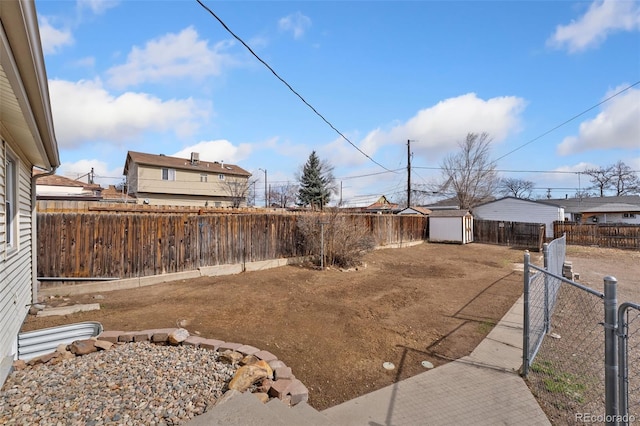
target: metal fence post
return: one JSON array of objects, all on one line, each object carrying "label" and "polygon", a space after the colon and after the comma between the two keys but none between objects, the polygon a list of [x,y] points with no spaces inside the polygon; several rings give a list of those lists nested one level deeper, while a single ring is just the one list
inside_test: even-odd
[{"label": "metal fence post", "polygon": [[529,369],[529,341],[530,325],[529,302],[530,273],[529,268],[530,256],[529,251],[525,251],[524,256],[524,266],[523,270],[524,276],[524,288],[523,292],[524,304],[523,329],[523,361],[521,373],[523,377],[527,376]]},{"label": "metal fence post", "polygon": [[[545,274],[544,279],[544,334],[549,333],[550,329],[550,316],[549,293],[549,280],[552,278],[547,274]],[[543,244],[543,249],[544,269],[548,272],[550,272],[549,246],[548,242]]]},{"label": "metal fence post", "polygon": [[605,344],[605,389],[606,425],[617,425],[618,401],[617,387],[618,371],[617,344],[616,331],[617,333],[617,279],[612,276],[605,276],[604,281],[604,322]]},{"label": "metal fence post", "polygon": [[626,304],[622,304],[618,313],[618,366],[619,370],[618,385],[618,398],[619,410],[618,414],[623,418],[622,424],[627,425],[628,423],[628,368],[628,359],[627,322],[624,316]]}]

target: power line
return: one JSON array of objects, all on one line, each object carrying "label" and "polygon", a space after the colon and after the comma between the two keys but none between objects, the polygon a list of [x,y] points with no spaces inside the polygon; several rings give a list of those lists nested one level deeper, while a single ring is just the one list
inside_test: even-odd
[{"label": "power line", "polygon": [[640,84],[640,80],[632,84],[617,92],[598,103],[587,109],[575,115],[567,120],[547,131],[525,143],[501,156],[493,161],[498,161],[511,154],[536,141],[583,115],[592,110],[614,98],[630,89],[639,84]]},{"label": "power line", "polygon": [[338,180],[345,180],[361,178],[366,177],[374,176],[391,172],[396,173],[401,170],[404,170],[402,169],[394,169],[396,170],[392,170],[383,172],[378,172],[360,175],[350,176],[341,177],[335,178]]},{"label": "power line", "polygon": [[260,62],[279,80],[307,106],[328,125],[347,142],[372,162],[390,172],[391,170],[379,163],[363,151],[341,132],[309,103],[286,81],[269,65],[254,52],[250,46],[246,43],[229,28],[217,15],[200,0],[196,0],[199,4],[213,16],[224,28],[228,32],[237,40]]}]

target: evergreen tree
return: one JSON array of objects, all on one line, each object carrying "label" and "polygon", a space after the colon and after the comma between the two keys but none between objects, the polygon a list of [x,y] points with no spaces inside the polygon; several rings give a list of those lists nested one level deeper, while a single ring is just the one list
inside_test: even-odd
[{"label": "evergreen tree", "polygon": [[309,206],[313,209],[322,209],[330,200],[334,187],[333,167],[327,163],[320,160],[313,150],[307,161],[303,166],[299,178],[298,205],[303,206]]}]

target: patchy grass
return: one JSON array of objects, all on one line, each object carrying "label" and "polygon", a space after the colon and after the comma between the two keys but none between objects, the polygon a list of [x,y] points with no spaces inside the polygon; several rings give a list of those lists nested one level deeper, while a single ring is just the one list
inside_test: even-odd
[{"label": "patchy grass", "polygon": [[540,363],[534,363],[531,367],[531,371],[545,375],[542,381],[546,390],[551,393],[564,395],[579,403],[584,403],[584,392],[587,388],[586,384],[581,381],[578,377],[570,373],[556,371],[549,361],[543,361]]},{"label": "patchy grass", "polygon": [[478,331],[483,334],[488,334],[493,328],[496,324],[496,322],[491,320],[485,320],[478,325]]}]

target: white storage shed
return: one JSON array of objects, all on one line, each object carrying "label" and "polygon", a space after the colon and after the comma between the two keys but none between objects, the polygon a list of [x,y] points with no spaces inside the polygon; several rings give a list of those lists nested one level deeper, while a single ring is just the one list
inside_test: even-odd
[{"label": "white storage shed", "polygon": [[429,216],[429,242],[453,243],[464,244],[473,242],[473,217],[467,210],[433,210]]},{"label": "white storage shed", "polygon": [[546,225],[546,238],[554,238],[553,221],[564,221],[564,208],[559,206],[541,201],[536,201],[514,198],[516,197],[507,197],[482,204],[473,208],[473,214],[476,219],[484,220],[535,223],[542,223]]}]

